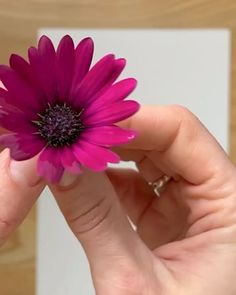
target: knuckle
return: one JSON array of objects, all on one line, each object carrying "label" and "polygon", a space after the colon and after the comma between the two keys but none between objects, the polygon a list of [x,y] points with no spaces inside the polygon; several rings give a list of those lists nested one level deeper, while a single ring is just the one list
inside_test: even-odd
[{"label": "knuckle", "polygon": [[170,107],[173,113],[173,116],[178,117],[179,125],[178,129],[178,133],[180,134],[184,133],[185,140],[189,143],[190,143],[195,140],[201,129],[201,124],[199,120],[187,107],[180,105],[174,105]]},{"label": "knuckle", "polygon": [[176,116],[176,115],[180,117],[180,119],[193,118],[194,116],[190,110],[186,107],[181,105],[175,104],[176,105],[171,105],[170,108],[174,115]]},{"label": "knuckle", "polygon": [[97,196],[97,201],[92,204],[91,203],[78,211],[76,215],[68,219],[68,222],[74,233],[78,235],[87,233],[98,229],[103,225],[101,224],[105,223],[109,216],[112,206],[109,202],[105,196]]},{"label": "knuckle", "polygon": [[170,107],[173,113],[173,116],[178,116],[180,121],[181,122],[188,126],[196,125],[197,121],[199,124],[199,120],[196,115],[191,112],[187,107],[180,105],[173,105]]}]

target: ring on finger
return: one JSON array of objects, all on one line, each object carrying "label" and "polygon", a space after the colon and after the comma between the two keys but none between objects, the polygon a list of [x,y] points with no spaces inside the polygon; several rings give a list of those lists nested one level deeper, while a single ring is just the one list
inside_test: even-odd
[{"label": "ring on finger", "polygon": [[166,188],[166,186],[171,179],[171,176],[165,175],[163,175],[163,176],[152,182],[147,183],[152,187],[155,194],[159,197],[160,197],[160,193]]}]

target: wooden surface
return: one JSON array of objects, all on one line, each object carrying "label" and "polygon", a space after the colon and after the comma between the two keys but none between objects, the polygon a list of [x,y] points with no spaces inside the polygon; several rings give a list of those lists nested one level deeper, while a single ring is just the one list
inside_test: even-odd
[{"label": "wooden surface", "polygon": [[[45,0],[0,0],[0,63],[6,63],[9,55],[12,51],[25,55],[28,46],[35,43],[37,28],[50,26],[69,27],[106,27],[133,28],[137,27],[156,28],[220,28],[224,27],[232,29],[232,65],[231,110],[230,141],[230,154],[232,159],[236,164],[236,0],[230,0],[129,0]],[[35,210],[33,210],[28,218],[15,234],[0,251],[0,295],[34,295],[35,277]]]}]

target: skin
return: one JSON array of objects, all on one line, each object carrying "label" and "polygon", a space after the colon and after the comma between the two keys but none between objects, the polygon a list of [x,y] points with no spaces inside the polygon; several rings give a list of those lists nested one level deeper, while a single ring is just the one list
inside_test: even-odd
[{"label": "skin", "polygon": [[[136,162],[138,171],[127,169],[110,169],[105,173],[94,173],[86,171],[78,177],[65,175],[59,185],[50,187],[69,226],[84,248],[88,258],[97,295],[170,295],[183,294],[200,295],[205,294],[209,295],[236,294],[235,268],[236,262],[236,170],[226,154],[213,137],[192,113],[180,106],[152,107],[144,107],[133,117],[121,123],[122,126],[139,131],[139,135],[136,140],[115,150],[126,161],[131,160]],[[9,159],[9,154],[6,149],[0,156],[0,237],[2,244],[24,218],[46,184],[35,175],[35,160],[17,163]],[[170,175],[172,179],[158,198],[146,182],[155,180],[165,174]],[[127,214],[138,230],[134,230],[126,218]]]}]

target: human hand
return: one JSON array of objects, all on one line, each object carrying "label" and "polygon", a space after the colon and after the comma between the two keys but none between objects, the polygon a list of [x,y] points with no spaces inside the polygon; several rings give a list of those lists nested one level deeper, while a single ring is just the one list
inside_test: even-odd
[{"label": "human hand", "polygon": [[[184,108],[176,107],[144,107],[132,118],[123,122],[122,126],[139,131],[139,138],[118,150],[123,160],[134,160],[137,164],[138,172],[128,169],[111,169],[106,173],[95,174],[87,171],[76,179],[65,178],[60,186],[51,188],[70,227],[83,246],[88,257],[97,295],[109,295],[158,294],[169,295],[174,294],[209,295],[236,294],[235,270],[236,260],[236,173],[235,168],[225,153],[215,140],[196,118]],[[173,177],[169,183],[158,199],[146,182],[155,180],[165,174]],[[137,227],[137,231],[133,230],[126,217],[126,213]]]},{"label": "human hand", "polygon": [[[34,204],[41,193],[45,185],[41,178],[37,176],[36,169],[36,158],[26,161],[18,162],[10,159],[10,154],[8,148],[2,151],[0,146],[0,246],[4,243],[17,227],[24,219]],[[0,135],[5,132],[0,126]],[[0,82],[0,87],[4,87],[2,83]]]},{"label": "human hand", "polygon": [[41,178],[37,176],[36,171],[35,158],[27,161],[17,162],[9,158],[11,157],[8,149],[6,149],[0,153],[0,246],[4,244],[4,243],[17,227],[24,219],[34,204],[41,193],[45,185]]}]

